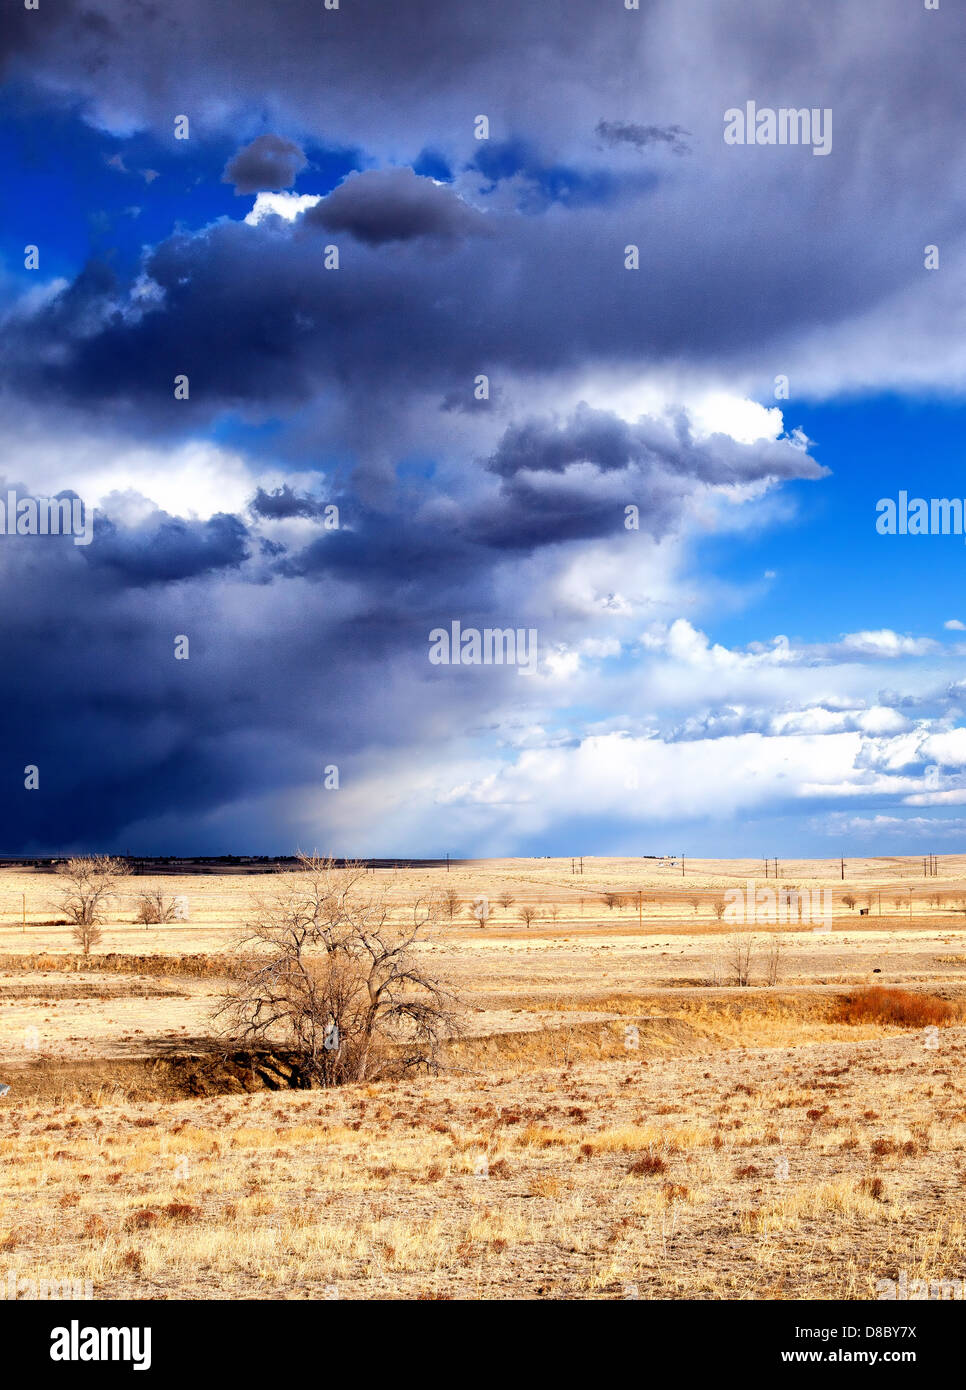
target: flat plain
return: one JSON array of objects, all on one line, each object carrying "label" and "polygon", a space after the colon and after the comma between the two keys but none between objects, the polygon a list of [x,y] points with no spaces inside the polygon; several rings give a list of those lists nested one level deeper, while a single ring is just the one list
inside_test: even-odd
[{"label": "flat plain", "polygon": [[[0,869],[0,1080],[11,1087],[0,1103],[0,1279],[91,1279],[94,1298],[687,1298],[720,1299],[875,1298],[901,1277],[933,1284],[966,1278],[966,1015],[966,856],[944,856],[930,877],[921,858],[783,862],[766,872],[762,861],[607,859],[498,860],[372,872],[402,920],[416,898],[444,895],[443,918],[419,948],[427,964],[463,1001],[464,1033],[445,1050],[443,1073],[309,1091],[290,1089],[267,1071],[227,1062],[214,1047],[212,1017],[231,944],[273,886],[273,876],[244,869],[125,878],[96,949],[85,959],[57,912],[58,878],[46,870]],[[829,918],[737,926],[721,913],[723,898],[749,883],[781,893],[826,890]],[[150,881],[186,902],[187,920],[146,927],[135,924],[135,896]],[[472,912],[484,897],[490,912],[482,926]]]}]

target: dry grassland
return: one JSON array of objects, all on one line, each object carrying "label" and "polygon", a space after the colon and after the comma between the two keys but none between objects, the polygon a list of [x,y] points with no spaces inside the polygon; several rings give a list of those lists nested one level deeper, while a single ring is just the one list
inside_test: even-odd
[{"label": "dry grassland", "polygon": [[[189,899],[189,922],[137,928],[130,907],[141,880],[128,880],[96,956],[85,962],[57,919],[51,875],[0,870],[0,1079],[12,1087],[0,1104],[0,1278],[90,1278],[96,1298],[875,1298],[877,1279],[966,1277],[966,916],[966,858],[950,858],[926,881],[919,860],[851,861],[843,886],[838,863],[781,863],[777,882],[827,886],[836,896],[830,933],[794,924],[753,930],[750,987],[733,985],[734,929],[714,916],[714,897],[762,871],[761,863],[687,862],[685,876],[652,860],[585,860],[581,876],[565,861],[503,861],[387,874],[401,913],[422,892],[452,888],[461,902],[423,951],[466,1002],[466,1036],[449,1048],[445,1075],[311,1092],[267,1088],[272,1077],[212,1057],[210,1007],[223,984],[224,952],[268,880],[244,874],[170,876],[164,888]],[[468,915],[480,894],[496,909],[484,928]],[[543,913],[528,929],[517,915],[525,902]]]}]

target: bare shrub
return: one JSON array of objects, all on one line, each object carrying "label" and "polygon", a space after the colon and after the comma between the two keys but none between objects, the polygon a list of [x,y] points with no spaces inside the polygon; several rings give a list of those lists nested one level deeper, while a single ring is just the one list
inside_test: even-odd
[{"label": "bare shrub", "polygon": [[467,915],[481,927],[485,927],[490,915],[490,906],[487,898],[481,896],[477,898],[468,906]]},{"label": "bare shrub", "polygon": [[339,869],[332,862],[298,854],[299,869],[287,875],[271,902],[258,902],[246,930],[236,943],[234,977],[213,1015],[228,1046],[279,1046],[288,1050],[296,1064],[295,1083],[302,1088],[397,1076],[422,1068],[438,1070],[442,1041],[458,1033],[457,999],[430,975],[412,947],[422,932],[438,924],[442,905],[438,897],[415,903],[406,925],[394,926],[386,887],[366,888],[365,867],[353,864]]},{"label": "bare shrub", "polygon": [[851,910],[855,909],[856,903],[856,897],[850,893],[842,894],[842,898],[841,900],[845,906]]},{"label": "bare shrub", "polygon": [[520,909],[518,915],[520,921],[524,924],[528,930],[532,922],[540,917],[540,913],[534,905],[528,904],[524,904]]},{"label": "bare shrub", "polygon": [[169,923],[177,919],[177,905],[174,898],[166,896],[162,887],[155,884],[140,892],[137,899],[136,922],[144,925]]},{"label": "bare shrub", "polygon": [[695,913],[697,913],[701,905],[701,899],[699,895],[688,896],[687,901],[692,907]]},{"label": "bare shrub", "polygon": [[726,907],[726,903],[724,897],[719,895],[712,899],[711,906],[713,914],[718,921],[722,920]]},{"label": "bare shrub", "polygon": [[459,894],[451,888],[444,891],[442,898],[444,909],[449,920],[452,921],[455,917],[460,904]]},{"label": "bare shrub", "polygon": [[764,960],[764,965],[766,984],[770,986],[776,985],[781,974],[782,964],[782,955],[785,943],[780,933],[774,932],[769,937]]},{"label": "bare shrub", "polygon": [[515,899],[510,891],[505,891],[499,896],[498,900],[502,907],[507,910],[515,903]]},{"label": "bare shrub", "polygon": [[737,930],[733,934],[731,944],[730,961],[732,974],[734,983],[741,987],[747,987],[750,983],[753,947],[753,938],[749,933]]}]

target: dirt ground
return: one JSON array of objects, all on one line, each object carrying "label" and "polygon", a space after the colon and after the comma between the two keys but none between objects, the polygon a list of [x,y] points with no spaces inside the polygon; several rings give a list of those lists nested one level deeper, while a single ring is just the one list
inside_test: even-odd
[{"label": "dirt ground", "polygon": [[[187,899],[188,920],[146,929],[133,921],[141,879],[124,880],[93,956],[84,960],[58,912],[55,875],[0,868],[0,1080],[11,1087],[0,1108],[0,1279],[89,1278],[94,1298],[878,1298],[886,1280],[966,1278],[966,1075],[966,856],[942,859],[937,876],[925,878],[921,859],[848,861],[782,863],[766,882],[762,861],[675,862],[585,859],[581,875],[568,860],[498,861],[378,873],[403,919],[417,896],[449,890],[457,900],[421,949],[428,964],[465,1002],[465,1037],[449,1049],[444,1075],[310,1092],[268,1088],[272,1078],[212,1065],[212,1008],[225,987],[224,954],[272,885],[263,875],[214,874],[165,876],[164,891]],[[787,920],[739,929],[718,914],[722,894],[754,878],[759,888],[826,888],[832,895],[830,921]],[[872,985],[895,986],[949,1005],[942,1027],[847,1019],[841,1003]],[[748,985],[734,983],[739,936],[748,952]],[[484,896],[493,910],[482,927],[470,910]]]}]

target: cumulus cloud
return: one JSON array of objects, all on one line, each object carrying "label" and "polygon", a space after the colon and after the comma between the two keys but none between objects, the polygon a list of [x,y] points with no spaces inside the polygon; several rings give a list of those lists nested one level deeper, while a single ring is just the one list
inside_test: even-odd
[{"label": "cumulus cloud", "polygon": [[258,137],[240,150],[227,162],[221,181],[233,184],[236,195],[287,189],[295,182],[297,176],[307,165],[308,161],[302,148],[294,142],[273,134],[266,134]]},{"label": "cumulus cloud", "polygon": [[[922,11],[887,0],[872,27],[857,4],[800,16],[794,46],[770,0],[750,0],[737,20],[710,0],[684,7],[660,0],[631,15],[590,0],[569,0],[559,24],[512,0],[474,6],[381,1],[332,13],[291,0],[144,6],[134,0],[88,0],[37,16],[14,9],[0,39],[0,60],[35,112],[56,111],[106,153],[122,135],[157,168],[144,247],[75,263],[69,246],[46,284],[4,281],[2,467],[38,490],[72,487],[99,508],[93,546],[0,544],[5,595],[3,693],[10,745],[41,766],[50,797],[9,805],[0,819],[8,846],[238,847],[282,849],[299,840],[350,852],[421,853],[444,832],[452,850],[539,852],[591,831],[602,851],[710,823],[720,844],[733,826],[828,817],[846,800],[856,826],[902,807],[955,804],[966,763],[956,725],[966,704],[955,652],[920,634],[896,631],[872,599],[810,619],[807,642],[779,607],[786,568],[755,552],[752,571],[778,577],[770,611],[739,559],[795,514],[777,503],[829,477],[787,403],[773,405],[776,372],[791,375],[794,401],[854,385],[962,383],[966,245],[952,189],[966,161],[958,53],[966,16],[952,10],[929,57],[928,111],[922,111]],[[725,147],[721,113],[745,96],[836,108],[834,158]],[[427,632],[450,621],[538,628],[541,659],[532,683],[507,670],[429,667]],[[942,244],[945,317],[918,250],[926,235]],[[339,799],[319,794],[319,769],[333,761],[343,770]],[[191,112],[191,142],[172,159],[171,120]],[[69,667],[51,650],[52,629],[76,638]],[[729,539],[717,570],[695,539]],[[474,92],[491,119],[490,139],[476,140]],[[172,635],[191,636],[191,661],[172,662]],[[321,250],[334,238],[343,257],[338,273],[326,271]],[[344,524],[327,532],[322,507],[337,496]],[[219,180],[256,199],[244,217]],[[174,373],[190,377],[190,398],[173,400]],[[624,268],[627,243],[640,246],[641,271]],[[934,129],[943,129],[947,160],[933,159]]]},{"label": "cumulus cloud", "polygon": [[306,227],[319,226],[331,232],[345,231],[361,242],[376,246],[385,243],[426,237],[445,242],[484,231],[485,219],[479,212],[467,206],[453,190],[427,177],[420,177],[410,167],[350,173],[334,191],[303,213],[302,221]]}]

